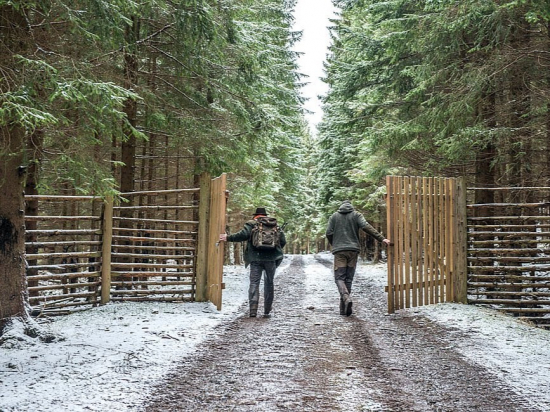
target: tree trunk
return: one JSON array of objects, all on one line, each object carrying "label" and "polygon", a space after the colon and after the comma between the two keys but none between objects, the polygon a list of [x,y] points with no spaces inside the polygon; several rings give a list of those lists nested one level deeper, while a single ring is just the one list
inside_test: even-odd
[{"label": "tree trunk", "polygon": [[[25,305],[27,293],[25,279],[25,238],[23,185],[24,171],[23,164],[25,131],[20,125],[13,123],[9,125],[0,127],[0,282],[0,334],[10,318],[16,316],[26,317]],[[3,69],[0,73],[0,94],[5,93],[18,87],[16,77],[19,72],[15,66],[13,55],[23,54],[27,43],[27,36],[25,18],[21,9],[17,10],[11,6],[5,5],[0,7],[0,53]]]},{"label": "tree trunk", "polygon": [[[133,192],[134,190],[136,156],[136,138],[132,129],[137,125],[137,103],[134,99],[128,98],[125,103],[123,108],[128,124],[125,128],[125,136],[124,140],[121,144],[121,162],[123,163],[120,174],[120,191],[124,193]],[[135,48],[135,44],[138,38],[139,28],[139,23],[137,18],[133,16],[132,20],[133,24],[126,29],[126,40],[127,48],[124,55],[124,86],[128,89],[134,89],[137,82],[138,70],[138,62]],[[128,208],[123,208],[119,215],[124,218],[133,218],[133,210]],[[133,228],[134,225],[132,221],[121,220],[120,225],[121,228]],[[125,206],[133,206],[135,200],[133,196],[128,196],[129,201]],[[125,263],[131,263],[131,258],[122,258],[121,261]],[[131,242],[125,242],[128,246]]]}]

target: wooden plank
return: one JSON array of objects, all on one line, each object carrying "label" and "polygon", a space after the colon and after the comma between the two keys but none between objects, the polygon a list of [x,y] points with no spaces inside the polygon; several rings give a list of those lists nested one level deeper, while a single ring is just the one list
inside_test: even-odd
[{"label": "wooden plank", "polygon": [[478,304],[497,304],[516,305],[520,307],[524,306],[543,305],[550,305],[550,300],[545,301],[536,299],[537,300],[529,299],[476,299],[472,301]]},{"label": "wooden plank", "polygon": [[497,221],[527,221],[536,220],[545,221],[550,220],[550,216],[540,216],[528,215],[530,216],[522,215],[518,215],[514,216],[498,216],[478,217],[474,217],[468,216],[468,221],[484,221],[488,220]]},{"label": "wooden plank", "polygon": [[422,236],[423,240],[423,276],[420,280],[424,285],[424,305],[429,305],[429,285],[428,281],[429,271],[429,248],[428,244],[429,240],[429,197],[428,180],[425,176],[422,179],[422,198],[423,208],[422,212],[423,216],[423,232]]},{"label": "wooden plank", "polygon": [[539,271],[550,271],[550,264],[542,264],[538,265],[534,265],[514,266],[470,266],[469,270],[473,272],[481,271],[494,272],[507,272],[511,271],[516,272]]},{"label": "wooden plank", "polygon": [[446,190],[446,184],[448,179],[440,177],[438,178],[439,194],[439,238],[438,246],[439,250],[439,276],[437,285],[439,296],[439,302],[446,302],[445,293],[445,281],[447,277],[448,262],[446,253],[447,245],[447,235],[449,230],[447,218],[448,218],[446,198],[448,197]]},{"label": "wooden plank", "polygon": [[396,228],[397,235],[396,236],[397,245],[396,262],[396,284],[397,288],[396,305],[397,310],[404,308],[404,290],[403,286],[404,282],[403,257],[404,248],[403,241],[403,205],[403,178],[399,175],[396,179],[396,206],[395,213],[396,211],[395,219],[399,223]]},{"label": "wooden plank", "polygon": [[115,216],[113,219],[116,221],[129,221],[145,223],[156,223],[170,225],[191,225],[195,226],[200,223],[197,221],[172,220],[164,219],[157,219],[137,218],[121,217]]},{"label": "wooden plank", "polygon": [[44,253],[30,254],[26,254],[26,260],[50,259],[61,258],[71,257],[76,258],[97,257],[101,257],[101,252],[68,252],[66,253]]},{"label": "wooden plank", "polygon": [[222,174],[221,176],[213,180],[211,187],[212,191],[210,207],[208,254],[209,261],[208,266],[207,284],[209,300],[220,310],[222,306],[223,261],[224,259],[224,246],[225,242],[219,242],[219,235],[225,232],[226,206],[226,174]]},{"label": "wooden plank", "polygon": [[411,237],[411,231],[410,210],[411,206],[410,191],[410,179],[407,175],[403,180],[403,233],[404,239],[403,246],[404,282],[402,285],[404,292],[404,307],[408,309],[411,305],[411,255],[410,257],[411,249],[410,241]]},{"label": "wooden plank", "polygon": [[[151,246],[141,245],[126,245],[116,244],[111,247],[114,249],[123,249],[146,250],[153,250],[157,252],[160,251],[193,251],[197,248],[190,246],[161,246],[155,245]],[[129,254],[118,254],[117,252],[118,257],[122,255],[126,256]],[[190,241],[185,243],[191,243]]]},{"label": "wooden plank", "polygon": [[121,196],[129,196],[152,195],[164,195],[172,193],[192,193],[199,192],[201,188],[183,188],[179,189],[172,189],[152,191],[140,191],[128,192],[120,193]]},{"label": "wooden plank", "polygon": [[[498,288],[526,289],[539,288],[549,288],[549,282],[542,282],[538,283],[534,282],[524,283],[519,282],[513,283],[507,283],[499,282],[501,283],[489,282],[474,282],[468,281],[468,287],[477,288],[483,287],[484,288],[494,288],[498,286]],[[498,291],[493,292],[498,294]]]},{"label": "wooden plank", "polygon": [[428,181],[429,211],[428,209],[429,217],[429,223],[428,227],[429,235],[428,241],[429,267],[428,285],[429,291],[429,303],[431,304],[438,303],[435,299],[435,276],[437,262],[436,259],[434,243],[436,239],[435,208],[435,201],[434,197],[435,193],[434,178],[429,176]]},{"label": "wooden plank", "polygon": [[411,194],[410,198],[411,210],[411,271],[412,293],[412,306],[415,307],[419,306],[419,301],[422,295],[422,288],[418,288],[418,269],[419,263],[418,254],[419,224],[419,216],[418,218],[419,204],[418,188],[417,184],[418,180],[415,176],[410,179],[410,190]]},{"label": "wooden plank", "polygon": [[519,241],[518,239],[508,239],[504,240],[497,240],[475,241],[469,241],[470,246],[481,245],[503,245],[516,244],[520,242],[524,245],[548,244],[550,243],[550,239],[522,239]]},{"label": "wooden plank", "polygon": [[100,197],[90,196],[75,196],[53,195],[25,195],[25,200],[45,200],[56,201],[54,200],[63,201],[90,201],[88,200],[95,201],[103,201],[104,199]]},{"label": "wooden plank", "polygon": [[401,289],[402,277],[402,245],[401,230],[400,228],[402,224],[402,208],[401,204],[402,200],[401,189],[401,179],[396,175],[394,183],[394,219],[396,223],[395,232],[396,245],[395,262],[395,283],[396,287],[395,296],[395,309],[398,310],[402,308]]},{"label": "wooden plank", "polygon": [[457,230],[456,226],[457,220],[454,204],[456,200],[456,194],[455,190],[456,184],[456,179],[446,179],[446,212],[447,214],[445,239],[446,237],[445,259],[446,267],[445,282],[446,286],[445,291],[445,302],[449,302],[453,301],[453,282],[455,263],[456,234]]},{"label": "wooden plank", "polygon": [[211,175],[204,171],[200,176],[199,182],[200,186],[199,199],[199,211],[198,216],[199,224],[198,229],[196,257],[195,264],[195,300],[199,302],[204,302],[208,300],[207,282],[208,270],[208,249],[209,233],[208,233],[210,214],[211,190]]},{"label": "wooden plank", "polygon": [[472,238],[488,236],[503,237],[513,237],[511,236],[520,237],[535,237],[550,236],[550,232],[540,232],[518,231],[513,232],[503,231],[477,231],[469,233]]},{"label": "wooden plank", "polygon": [[[113,270],[111,274],[112,274],[113,278],[138,278],[161,277],[194,277],[194,271],[177,272],[155,271],[117,271]],[[131,282],[125,282],[128,284]]]},{"label": "wooden plank", "polygon": [[394,305],[395,289],[395,262],[394,264],[395,257],[394,253],[395,239],[393,238],[396,221],[394,221],[393,211],[394,189],[393,184],[394,180],[393,176],[386,176],[386,201],[387,231],[388,235],[394,244],[394,246],[387,248],[387,278],[389,290],[387,295],[388,313],[394,313],[395,311]]},{"label": "wooden plank", "polygon": [[[169,238],[155,238],[135,236],[122,236],[116,235],[118,236],[112,236],[113,239],[119,241],[125,241],[146,242],[153,243],[157,242],[162,243],[195,243],[197,240],[190,238],[185,239],[181,238],[177,239]],[[174,247],[169,248],[174,250]],[[149,248],[153,248],[152,246]]]},{"label": "wooden plank", "polygon": [[424,222],[423,211],[423,202],[422,181],[422,177],[416,177],[416,183],[415,183],[417,195],[417,226],[416,228],[417,232],[416,236],[417,252],[416,264],[417,266],[417,275],[416,279],[418,292],[417,293],[418,297],[417,302],[420,307],[424,303],[423,268],[423,226]]},{"label": "wooden plank", "polygon": [[100,221],[102,217],[98,216],[25,216],[25,221],[81,221],[85,220],[94,221]]}]

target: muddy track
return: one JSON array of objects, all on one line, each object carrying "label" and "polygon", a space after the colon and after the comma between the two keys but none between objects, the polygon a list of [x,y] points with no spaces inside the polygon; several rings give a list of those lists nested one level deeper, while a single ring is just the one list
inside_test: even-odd
[{"label": "muddy track", "polygon": [[[385,298],[382,288],[371,282],[359,272],[354,287],[354,315],[348,318],[338,315],[338,296],[329,270],[330,261],[319,259],[305,269],[303,257],[293,256],[289,267],[277,275],[273,318],[248,318],[246,306],[242,308],[243,316],[226,325],[193,356],[177,363],[165,381],[159,384],[155,396],[146,407],[146,411],[349,411],[507,411],[536,411],[493,375],[466,361],[453,348],[452,340],[460,337],[422,317],[406,314],[386,315]],[[317,268],[328,273],[325,279],[313,281],[311,274]]]}]

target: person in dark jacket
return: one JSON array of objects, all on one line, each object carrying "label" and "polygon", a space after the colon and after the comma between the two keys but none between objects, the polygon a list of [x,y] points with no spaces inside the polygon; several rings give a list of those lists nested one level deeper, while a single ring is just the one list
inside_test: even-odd
[{"label": "person in dark jacket", "polygon": [[246,241],[244,256],[245,267],[250,267],[249,303],[250,313],[250,317],[256,317],[257,315],[259,300],[259,287],[263,272],[265,272],[264,283],[264,317],[270,317],[274,296],[274,278],[276,269],[283,260],[283,248],[286,243],[286,238],[282,230],[279,231],[279,243],[275,249],[265,250],[261,250],[254,247],[251,240],[252,229],[257,225],[257,219],[268,215],[265,208],[257,208],[252,220],[246,222],[242,230],[232,235],[220,234],[219,241],[240,242]]},{"label": "person in dark jacket", "polygon": [[369,235],[386,245],[391,245],[391,241],[387,239],[372,226],[367,222],[361,213],[355,211],[349,200],[345,200],[338,209],[329,219],[326,232],[326,236],[332,248],[332,252],[334,256],[334,270],[335,280],[340,296],[340,314],[348,316],[352,315],[352,300],[350,295],[360,249],[359,236],[359,230],[363,230]]}]

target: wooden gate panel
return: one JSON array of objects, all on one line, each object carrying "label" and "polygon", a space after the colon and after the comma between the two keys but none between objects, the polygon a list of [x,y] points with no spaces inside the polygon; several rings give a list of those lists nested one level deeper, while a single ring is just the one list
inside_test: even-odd
[{"label": "wooden gate panel", "polygon": [[392,313],[399,309],[450,301],[465,300],[462,284],[466,281],[465,266],[466,233],[464,223],[465,197],[459,195],[464,189],[462,179],[387,176],[387,200],[388,234],[394,245],[388,251],[388,311]]},{"label": "wooden gate panel", "polygon": [[227,196],[226,185],[226,174],[223,174],[219,177],[212,180],[211,187],[210,209],[208,251],[207,280],[207,290],[208,298],[220,311],[222,306],[222,291],[224,287],[223,280],[224,242],[219,241],[220,234],[225,233]]}]

